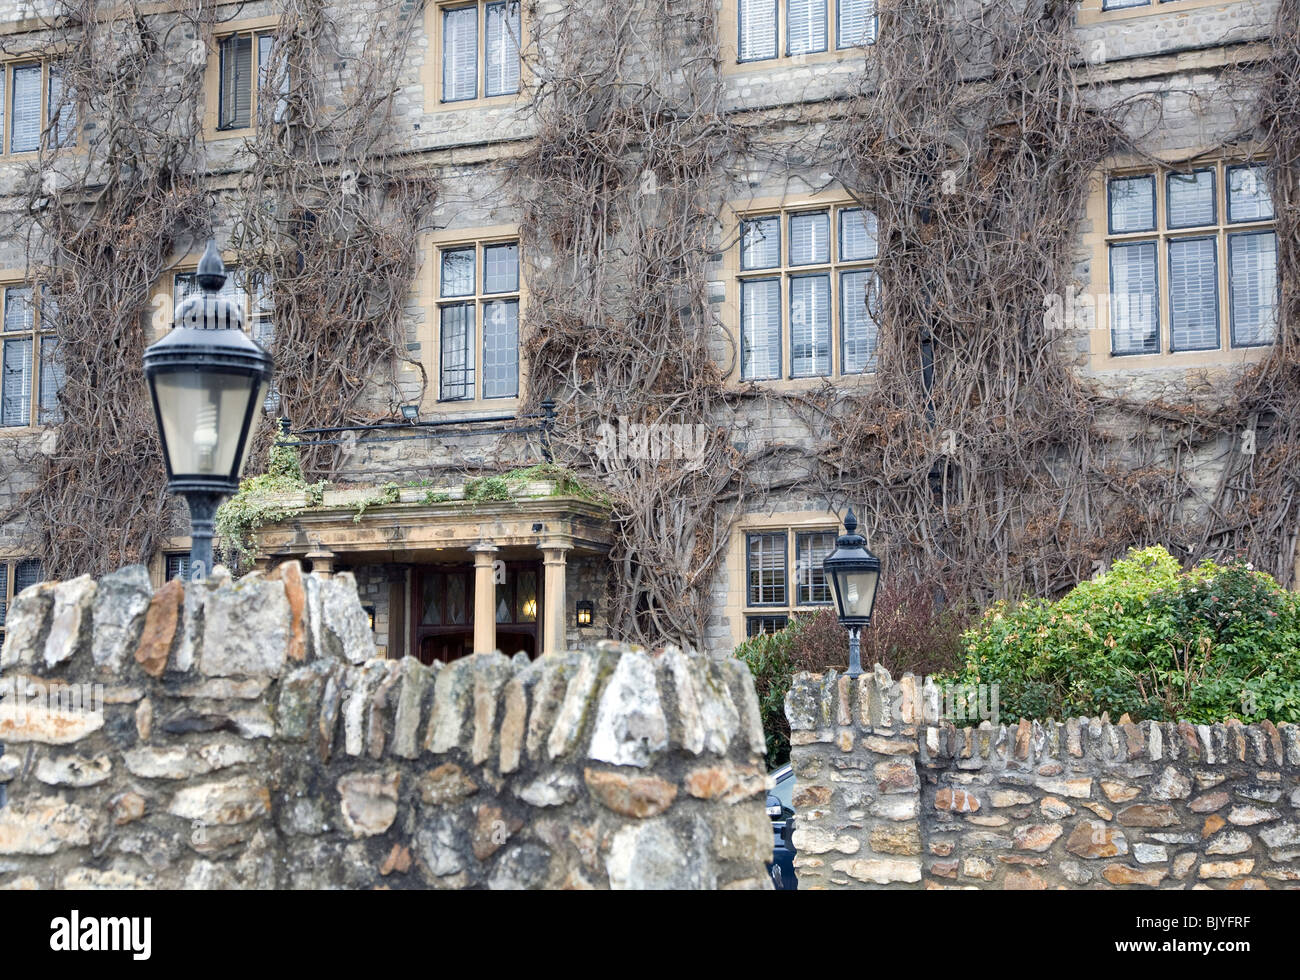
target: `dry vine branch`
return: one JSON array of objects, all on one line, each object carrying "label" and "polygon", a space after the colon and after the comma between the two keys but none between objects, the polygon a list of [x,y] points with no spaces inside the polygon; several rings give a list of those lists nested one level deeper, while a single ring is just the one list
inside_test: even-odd
[{"label": "dry vine branch", "polygon": [[[1083,89],[1082,61],[1070,27],[1072,4],[1055,0],[991,0],[974,9],[917,0],[901,0],[882,11],[882,43],[871,51],[857,104],[823,146],[841,151],[838,177],[880,216],[879,371],[867,396],[828,393],[805,414],[821,438],[822,480],[831,495],[865,503],[869,524],[892,559],[895,573],[946,583],[958,597],[1057,594],[1133,544],[1160,542],[1180,548],[1187,559],[1240,550],[1288,581],[1291,556],[1275,537],[1282,514],[1241,522],[1240,507],[1206,508],[1191,473],[1258,409],[1213,390],[1197,402],[1173,397],[1143,402],[1106,395],[1069,367],[1061,336],[1044,316],[1045,298],[1064,295],[1071,282],[1077,221],[1103,159],[1120,149],[1142,154],[1123,124],[1136,109],[1158,119],[1150,105]],[[1295,489],[1281,486],[1276,505],[1294,514]],[[956,455],[945,452],[946,433],[955,434]],[[1206,398],[1230,402],[1208,412]]]},{"label": "dry vine branch", "polygon": [[[267,285],[276,327],[273,349],[283,412],[299,427],[328,427],[374,420],[366,399],[387,384],[390,415],[401,401],[391,375],[401,361],[420,366],[406,353],[405,306],[419,265],[419,233],[424,216],[434,200],[437,183],[429,167],[401,157],[404,144],[392,109],[414,22],[422,11],[388,0],[371,0],[363,11],[347,7],[349,17],[366,26],[360,37],[346,41],[349,32],[331,19],[332,6],[322,0],[286,0],[270,55],[275,68],[262,81],[260,116],[236,224],[241,265]],[[317,446],[303,450],[303,469],[309,480],[335,477],[339,461],[335,447]],[[287,71],[291,96],[276,109]],[[331,65],[344,65],[332,89],[327,83]]]},{"label": "dry vine branch", "polygon": [[[209,223],[209,201],[198,176],[202,67],[188,58],[184,38],[199,37],[210,16],[198,0],[179,3],[172,13],[146,17],[135,3],[106,7],[91,0],[62,0],[43,49],[29,53],[57,58],[65,94],[43,136],[40,152],[26,179],[24,220],[29,230],[30,278],[39,288],[44,325],[53,328],[58,345],[46,345],[52,368],[66,378],[58,395],[58,428],[52,451],[20,456],[20,464],[36,472],[35,486],[17,508],[27,522],[28,552],[41,556],[50,577],[103,573],[123,564],[146,559],[156,550],[169,516],[155,426],[144,390],[140,359],[148,338],[151,293],[176,249]],[[59,146],[54,134],[74,114],[95,124],[87,129],[84,146]]]},{"label": "dry vine branch", "polygon": [[705,273],[720,181],[735,147],[735,136],[722,111],[713,4],[704,0],[660,0],[630,7],[611,3],[565,5],[559,12],[534,18],[536,142],[517,165],[516,184],[531,296],[525,326],[531,404],[551,395],[563,404],[557,439],[562,462],[594,476],[613,501],[616,542],[609,618],[618,635],[646,642],[669,638],[699,645],[705,637],[713,580],[729,539],[730,515],[718,502],[724,491],[744,483],[742,460],[721,428],[710,428],[700,466],[684,466],[681,459],[628,458],[597,453],[601,424],[706,422],[716,419],[727,398],[717,352],[726,340],[707,303]]}]

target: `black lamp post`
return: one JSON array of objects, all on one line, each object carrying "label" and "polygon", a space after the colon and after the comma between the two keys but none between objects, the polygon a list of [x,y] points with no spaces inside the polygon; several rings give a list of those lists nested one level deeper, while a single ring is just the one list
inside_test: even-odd
[{"label": "black lamp post", "polygon": [[170,492],[185,495],[192,518],[191,577],[206,575],[211,569],[214,516],[222,498],[238,491],[239,476],[253,440],[257,416],[272,375],[272,359],[243,330],[243,305],[219,294],[227,277],[214,240],[209,240],[195,276],[202,292],[190,295],[175,308],[174,329],[144,352],[144,371],[155,410]]},{"label": "black lamp post", "polygon": [[866,539],[857,533],[858,521],[850,508],[845,520],[845,533],[837,538],[835,549],[823,561],[824,576],[831,582],[836,602],[839,623],[849,629],[850,647],[849,678],[862,675],[860,657],[860,632],[863,627],[869,626],[881,571],[881,561],[866,548]]}]

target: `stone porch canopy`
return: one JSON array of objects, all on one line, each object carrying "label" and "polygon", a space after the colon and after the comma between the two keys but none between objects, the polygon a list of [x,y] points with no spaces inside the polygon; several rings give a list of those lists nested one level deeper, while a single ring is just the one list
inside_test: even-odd
[{"label": "stone porch canopy", "polygon": [[542,557],[544,572],[541,653],[565,650],[566,555],[606,556],[612,543],[609,505],[565,488],[556,480],[534,480],[509,486],[509,499],[494,499],[482,493],[482,480],[451,488],[399,487],[326,490],[316,503],[304,492],[273,494],[275,504],[292,514],[279,522],[265,524],[254,536],[260,561],[268,566],[295,559],[311,561],[312,570],[329,574],[337,563],[437,563],[473,555],[475,567],[474,652],[495,650],[494,561]]}]

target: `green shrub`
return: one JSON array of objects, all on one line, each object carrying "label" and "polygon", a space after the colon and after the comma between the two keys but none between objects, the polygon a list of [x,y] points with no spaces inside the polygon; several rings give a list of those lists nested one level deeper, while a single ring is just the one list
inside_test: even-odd
[{"label": "green shrub", "polygon": [[1081,583],[1057,602],[1031,598],[1018,604],[996,602],[965,635],[966,663],[955,679],[964,684],[998,684],[1003,720],[1127,713],[1134,719],[1187,720],[1206,724],[1234,716],[1244,721],[1300,721],[1300,599],[1268,576],[1239,563],[1220,565],[1207,561],[1186,572],[1164,548],[1134,549],[1099,579]]},{"label": "green shrub", "polygon": [[746,663],[754,677],[766,743],[768,764],[770,768],[784,764],[790,757],[789,725],[784,712],[784,700],[795,672],[793,649],[796,640],[804,625],[803,620],[797,619],[784,629],[772,634],[760,634],[741,643],[734,650],[734,655]]}]

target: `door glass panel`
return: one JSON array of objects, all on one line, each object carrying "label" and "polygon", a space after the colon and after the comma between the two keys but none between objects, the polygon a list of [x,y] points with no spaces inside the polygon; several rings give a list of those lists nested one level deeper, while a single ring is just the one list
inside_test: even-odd
[{"label": "door glass panel", "polygon": [[446,575],[446,620],[449,625],[465,625],[468,621],[468,615],[466,589],[466,576],[459,574]]},{"label": "door glass panel", "polygon": [[537,622],[537,574],[535,570],[519,570],[516,586],[516,598],[517,602],[516,617],[516,622]]},{"label": "door glass panel", "polygon": [[426,574],[423,580],[423,604],[422,625],[442,625],[443,621],[441,605],[441,599],[444,593],[444,576],[437,574]]}]

